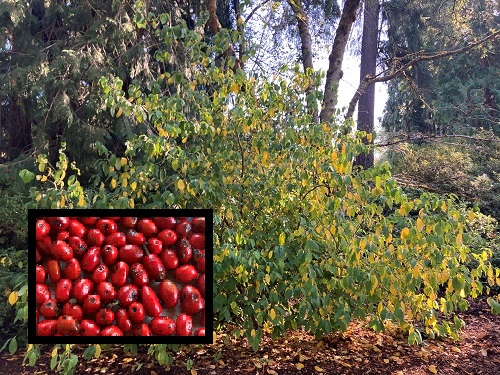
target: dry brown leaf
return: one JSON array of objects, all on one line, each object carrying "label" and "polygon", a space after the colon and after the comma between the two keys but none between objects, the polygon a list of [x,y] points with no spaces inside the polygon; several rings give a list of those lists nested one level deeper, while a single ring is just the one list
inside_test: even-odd
[{"label": "dry brown leaf", "polygon": [[317,366],[314,366],[314,369],[319,372],[323,372],[324,371],[321,367]]},{"label": "dry brown leaf", "polygon": [[262,365],[259,363],[255,363],[255,365],[254,363],[255,367],[260,369],[261,367],[262,369]]},{"label": "dry brown leaf", "polygon": [[482,348],[481,353],[482,355],[486,357],[488,355],[487,350],[483,349]]},{"label": "dry brown leaf", "polygon": [[452,345],[452,350],[455,352],[460,353],[461,352],[460,348],[453,346]]},{"label": "dry brown leaf", "polygon": [[194,369],[191,370],[191,375],[197,375],[197,371]]},{"label": "dry brown leaf", "polygon": [[428,368],[431,373],[435,374],[439,373],[437,371],[437,369],[435,365],[430,365]]},{"label": "dry brown leaf", "polygon": [[271,369],[268,369],[267,372],[268,374],[273,375],[277,375],[279,374],[275,371]]},{"label": "dry brown leaf", "polygon": [[299,363],[296,364],[296,368],[300,370],[300,369],[304,368],[304,364],[299,362]]},{"label": "dry brown leaf", "polygon": [[387,364],[391,361],[390,360],[386,358],[382,360],[384,361],[383,362]]},{"label": "dry brown leaf", "polygon": [[307,357],[301,354],[299,357],[299,362],[304,362],[306,360],[310,358],[308,357]]}]

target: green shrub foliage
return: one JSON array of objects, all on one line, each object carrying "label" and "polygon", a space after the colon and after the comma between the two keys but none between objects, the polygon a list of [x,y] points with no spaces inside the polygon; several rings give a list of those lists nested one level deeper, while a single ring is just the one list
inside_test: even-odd
[{"label": "green shrub foliage", "polygon": [[[456,337],[464,322],[453,313],[467,308],[467,297],[478,297],[487,287],[500,282],[500,272],[488,263],[489,252],[472,253],[468,246],[470,238],[465,225],[466,219],[451,200],[426,193],[415,200],[408,198],[393,179],[386,163],[369,170],[353,169],[353,159],[365,148],[359,138],[365,134],[346,135],[343,127],[352,125],[313,124],[306,110],[304,92],[310,83],[317,83],[321,77],[300,73],[298,68],[286,69],[287,78],[270,80],[249,76],[239,69],[234,69],[231,56],[222,64],[215,60],[238,35],[218,33],[211,44],[204,43],[199,35],[181,26],[157,30],[169,44],[181,45],[192,63],[186,70],[160,74],[148,86],[149,92],[140,91],[132,84],[125,93],[120,80],[101,79],[104,97],[114,116],[129,116],[149,127],[148,133],[128,139],[123,155],[114,154],[101,144],[94,145],[101,156],[92,187],[82,187],[78,181],[78,170],[61,151],[58,165],[52,166],[40,155],[38,175],[23,175],[26,181],[33,180],[32,207],[153,208],[214,208],[214,315],[220,327],[231,321],[235,336],[244,336],[256,351],[264,334],[283,335],[287,330],[302,327],[318,336],[337,330],[346,330],[353,318],[368,319],[375,330],[382,330],[390,320],[407,332],[409,343],[420,343],[422,333]],[[166,346],[151,346],[150,351],[162,364],[170,361]],[[166,52],[157,51],[157,59],[167,59]],[[473,269],[465,267],[473,259],[477,262]]]}]

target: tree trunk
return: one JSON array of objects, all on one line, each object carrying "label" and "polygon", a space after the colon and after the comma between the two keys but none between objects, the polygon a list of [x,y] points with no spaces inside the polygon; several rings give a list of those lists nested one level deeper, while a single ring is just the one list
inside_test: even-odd
[{"label": "tree trunk", "polygon": [[[374,77],[376,73],[376,63],[378,51],[377,45],[378,39],[379,0],[366,0],[363,16],[363,28],[360,73],[360,82],[368,75]],[[368,134],[372,134],[374,129],[375,91],[375,85],[370,85],[365,90],[360,97],[358,104],[358,111],[357,130],[364,131]],[[374,163],[374,150],[371,146],[369,153],[360,154],[356,159],[356,165],[362,166],[366,169],[372,167]],[[373,146],[373,137],[369,138],[364,137],[363,143]]]},{"label": "tree trunk", "polygon": [[343,9],[341,18],[335,34],[334,42],[332,46],[332,50],[329,57],[329,66],[326,77],[326,81],[324,93],[323,107],[320,116],[321,122],[326,122],[332,119],[338,100],[338,88],[340,80],[342,76],[342,63],[351,28],[356,18],[358,8],[360,4],[360,0],[346,0]]},{"label": "tree trunk", "polygon": [[[293,11],[298,24],[299,34],[301,41],[301,49],[302,55],[301,57],[304,71],[305,73],[308,69],[313,70],[312,49],[312,40],[309,28],[309,20],[303,8],[300,0],[287,0]],[[315,99],[311,98],[308,102],[309,111],[312,116],[315,123],[319,122],[317,110],[317,104]],[[311,82],[306,89],[306,94],[307,96],[315,90]]]}]

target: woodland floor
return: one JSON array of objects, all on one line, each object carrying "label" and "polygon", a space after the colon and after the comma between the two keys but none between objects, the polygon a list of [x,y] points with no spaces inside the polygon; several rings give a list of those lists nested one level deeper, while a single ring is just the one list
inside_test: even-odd
[{"label": "woodland floor", "polygon": [[[215,345],[194,347],[176,354],[174,365],[169,368],[160,366],[145,353],[140,352],[134,357],[126,356],[121,349],[104,351],[100,358],[86,362],[82,358],[77,367],[77,374],[121,374],[132,373],[140,375],[181,374],[193,375],[266,374],[389,374],[393,375],[408,374],[414,375],[429,374],[473,374],[496,375],[500,374],[500,316],[494,316],[489,311],[489,307],[484,300],[471,302],[471,308],[460,315],[466,323],[466,328],[462,333],[460,341],[445,340],[424,340],[423,344],[409,347],[405,337],[394,332],[375,333],[360,322],[351,324],[350,329],[344,333],[330,335],[320,340],[301,331],[291,332],[286,337],[273,341],[265,339],[259,351],[255,352],[242,340],[226,340],[224,344],[224,335],[220,335]],[[51,346],[47,346],[47,353],[40,358],[34,368],[22,364],[24,355],[20,354],[11,355],[4,351],[0,355],[0,371],[4,374],[52,374],[49,367]],[[190,370],[186,370],[186,362],[189,357],[194,361]],[[143,367],[135,371],[141,362]],[[215,359],[219,352],[220,358]]]}]

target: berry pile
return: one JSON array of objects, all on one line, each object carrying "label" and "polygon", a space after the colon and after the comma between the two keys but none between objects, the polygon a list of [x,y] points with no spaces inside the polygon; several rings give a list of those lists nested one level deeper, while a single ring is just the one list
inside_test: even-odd
[{"label": "berry pile", "polygon": [[[173,335],[180,336],[205,336],[205,217],[142,217],[38,217],[36,221],[36,331],[38,336],[57,336],[61,335],[82,336],[162,336]],[[200,327],[193,332],[194,323]]]}]

